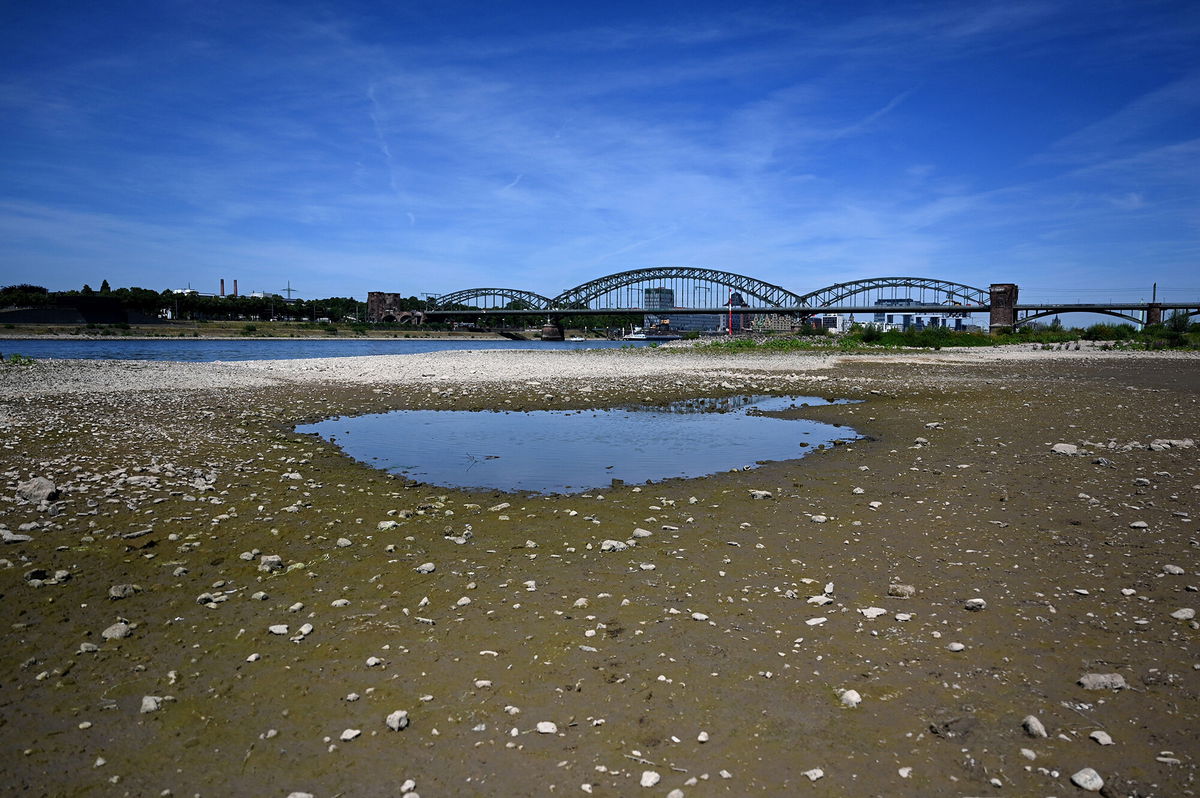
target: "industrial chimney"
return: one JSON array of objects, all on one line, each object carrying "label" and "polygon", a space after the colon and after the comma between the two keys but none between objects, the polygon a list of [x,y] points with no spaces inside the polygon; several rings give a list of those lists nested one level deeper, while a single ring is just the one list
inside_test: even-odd
[{"label": "industrial chimney", "polygon": [[233,296],[236,297],[238,296],[238,283],[237,279],[233,279]]},{"label": "industrial chimney", "polygon": [[224,278],[220,278],[220,296],[223,297],[225,296],[225,282]]}]

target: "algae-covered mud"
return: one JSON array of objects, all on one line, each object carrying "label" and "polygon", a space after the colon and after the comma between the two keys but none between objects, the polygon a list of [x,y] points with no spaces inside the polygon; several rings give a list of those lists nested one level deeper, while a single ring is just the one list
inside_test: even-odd
[{"label": "algae-covered mud", "polygon": [[[37,795],[715,795],[1073,795],[1190,795],[1196,790],[1200,509],[1200,361],[1188,356],[994,351],[872,357],[733,357],[662,352],[467,353],[230,364],[56,362],[0,369],[3,476],[0,585],[7,626],[0,656],[0,749],[7,792]],[[805,457],[712,476],[549,496],[433,488],[372,469],[295,425],[389,410],[575,410],[747,394],[816,395],[866,400],[786,411],[797,417],[844,425],[865,436]]]}]

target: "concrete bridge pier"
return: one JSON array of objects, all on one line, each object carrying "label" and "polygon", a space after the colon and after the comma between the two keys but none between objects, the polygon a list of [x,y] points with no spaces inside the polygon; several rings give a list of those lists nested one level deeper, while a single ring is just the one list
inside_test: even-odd
[{"label": "concrete bridge pier", "polygon": [[566,337],[561,317],[548,317],[542,329],[541,340],[548,341],[563,341]]},{"label": "concrete bridge pier", "polygon": [[991,334],[995,335],[1003,328],[1014,328],[1017,320],[1015,308],[1018,296],[1018,288],[1016,284],[1001,283],[990,285],[990,319],[989,330]]},{"label": "concrete bridge pier", "polygon": [[1145,326],[1154,325],[1162,323],[1162,310],[1161,303],[1152,302],[1148,304],[1145,316]]}]

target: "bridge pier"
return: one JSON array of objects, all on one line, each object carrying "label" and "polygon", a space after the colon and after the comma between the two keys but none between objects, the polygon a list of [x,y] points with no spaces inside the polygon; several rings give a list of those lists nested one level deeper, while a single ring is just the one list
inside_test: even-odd
[{"label": "bridge pier", "polygon": [[1152,302],[1148,304],[1145,316],[1145,326],[1162,324],[1162,310],[1161,303]]},{"label": "bridge pier", "polygon": [[1017,303],[1018,288],[1016,284],[1001,283],[990,285],[990,319],[989,330],[991,334],[995,335],[1003,328],[1014,328],[1017,320],[1015,307]]},{"label": "bridge pier", "polygon": [[548,317],[542,329],[541,336],[541,340],[546,341],[561,341],[565,340],[565,333],[561,318],[557,317]]}]

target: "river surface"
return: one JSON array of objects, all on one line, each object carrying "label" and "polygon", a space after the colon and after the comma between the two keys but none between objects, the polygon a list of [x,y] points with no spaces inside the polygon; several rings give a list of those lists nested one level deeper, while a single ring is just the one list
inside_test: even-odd
[{"label": "river surface", "polygon": [[179,339],[0,339],[0,354],[6,357],[17,354],[38,359],[106,359],[199,362],[288,359],[408,354],[453,350],[525,349],[560,350],[646,346],[647,342],[592,340],[581,342],[562,342],[486,340],[384,339]]},{"label": "river surface", "polygon": [[452,411],[414,410],[336,418],[295,428],[298,432],[315,434],[340,446],[349,456],[383,470],[431,485],[551,494],[610,488],[616,481],[634,484],[681,477],[689,478],[755,466],[761,462],[797,459],[819,446],[859,437],[855,430],[815,421],[762,415],[802,405],[825,405],[829,400],[799,396],[744,396],[713,399],[695,399],[666,405],[566,411]]}]

